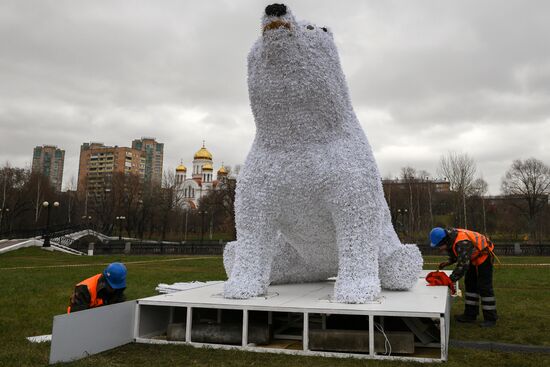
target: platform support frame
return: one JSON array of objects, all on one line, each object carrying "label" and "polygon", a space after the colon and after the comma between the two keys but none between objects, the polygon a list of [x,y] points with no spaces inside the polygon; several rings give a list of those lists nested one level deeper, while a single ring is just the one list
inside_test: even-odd
[{"label": "platform support frame", "polygon": [[249,317],[248,311],[247,309],[243,309],[243,313],[242,336],[242,345],[243,347],[247,347],[248,345],[248,330],[249,320],[248,315]]}]

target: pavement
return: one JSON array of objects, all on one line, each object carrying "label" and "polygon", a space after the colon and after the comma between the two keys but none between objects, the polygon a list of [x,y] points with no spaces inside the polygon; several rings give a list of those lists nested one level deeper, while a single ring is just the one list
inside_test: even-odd
[{"label": "pavement", "polygon": [[17,244],[21,242],[27,241],[27,239],[16,239],[12,240],[5,240],[1,242],[0,243],[0,250],[11,246]]}]

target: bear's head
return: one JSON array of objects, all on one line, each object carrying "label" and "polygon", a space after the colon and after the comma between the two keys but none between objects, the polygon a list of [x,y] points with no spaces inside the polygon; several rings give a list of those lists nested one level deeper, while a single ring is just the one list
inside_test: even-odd
[{"label": "bear's head", "polygon": [[262,118],[275,117],[288,118],[289,114],[297,114],[310,115],[318,120],[324,116],[316,116],[320,111],[325,115],[331,115],[334,122],[334,114],[340,114],[347,108],[348,94],[347,87],[340,63],[332,32],[325,26],[318,26],[310,22],[296,21],[289,8],[282,4],[273,4],[266,7],[261,24],[261,35],[252,48],[248,57],[248,81],[250,98],[257,125],[262,125]]}]

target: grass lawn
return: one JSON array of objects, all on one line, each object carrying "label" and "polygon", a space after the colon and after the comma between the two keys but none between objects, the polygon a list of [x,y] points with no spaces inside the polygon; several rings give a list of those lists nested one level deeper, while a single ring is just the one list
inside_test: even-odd
[{"label": "grass lawn", "polygon": [[[156,285],[161,282],[166,283],[195,280],[217,280],[226,278],[221,257],[202,257],[188,258],[164,256],[126,256],[122,255],[83,257],[48,252],[37,248],[28,248],[0,255],[0,366],[43,366],[48,362],[50,343],[31,344],[24,337],[51,333],[53,315],[64,313],[73,285],[87,277],[101,271],[107,263],[114,261],[124,261],[129,269],[127,294],[128,300],[154,295]],[[505,266],[511,264],[550,263],[550,257],[507,257],[501,259],[504,265],[495,269],[495,286],[500,319],[497,328],[484,330],[475,325],[464,325],[451,322],[451,340],[485,340],[512,343],[550,346],[550,267],[523,267]],[[71,366],[127,366],[140,365],[165,366],[250,366],[399,366],[412,365],[405,363],[310,357],[303,357],[194,348],[183,346],[159,346],[132,344],[66,365]],[[448,366],[503,366],[550,366],[550,354],[544,355],[488,352],[451,348]],[[453,305],[453,314],[461,313],[464,301],[460,299]],[[438,263],[444,259],[436,257],[426,257],[426,263]],[[436,265],[426,265],[426,269],[432,269]]]}]

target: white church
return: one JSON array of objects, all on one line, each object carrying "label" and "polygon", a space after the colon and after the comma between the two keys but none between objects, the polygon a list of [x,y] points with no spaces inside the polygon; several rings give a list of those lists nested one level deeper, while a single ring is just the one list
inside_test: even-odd
[{"label": "white church", "polygon": [[215,180],[213,174],[213,163],[212,154],[206,148],[203,141],[203,146],[195,153],[192,164],[193,171],[191,177],[187,178],[187,168],[181,163],[176,169],[176,185],[179,192],[178,196],[183,198],[183,203],[193,209],[197,208],[200,198],[207,195],[211,190],[215,190],[221,187],[227,180],[228,176],[228,172],[223,165],[219,168]]}]

